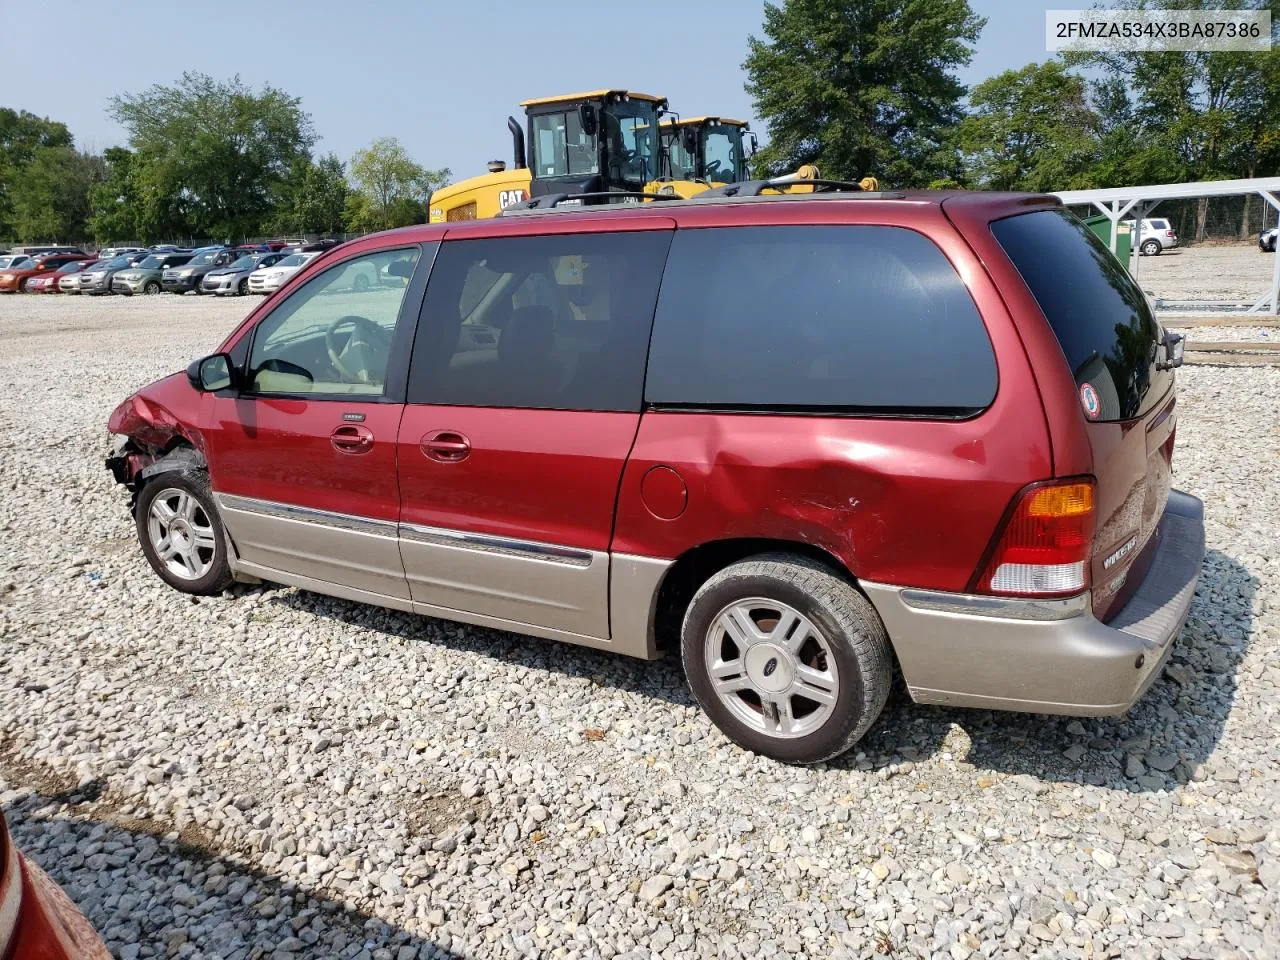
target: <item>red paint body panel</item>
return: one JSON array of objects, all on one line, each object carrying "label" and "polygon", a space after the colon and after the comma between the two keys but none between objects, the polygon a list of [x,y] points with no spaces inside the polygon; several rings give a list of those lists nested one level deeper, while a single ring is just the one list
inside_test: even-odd
[{"label": "red paint body panel", "polygon": [[[209,415],[203,432],[207,442],[206,454],[214,487],[219,492],[376,519],[397,521],[399,510],[395,443],[403,406],[388,403],[280,398],[233,398],[208,395]],[[373,435],[373,444],[367,452],[356,454],[340,452],[331,442],[332,431],[351,424],[342,418],[345,413],[365,415],[361,425]]]},{"label": "red paint body panel", "polygon": [[23,281],[31,277],[55,274],[58,268],[69,262],[76,261],[94,261],[94,257],[87,254],[53,254],[35,258],[34,263],[15,269],[0,269],[0,275],[13,277],[9,280],[0,282],[0,292],[16,292],[21,290]]},{"label": "red paint body panel", "polygon": [[110,954],[89,923],[63,891],[36,865],[14,850],[2,817],[0,817],[0,957],[4,960],[109,960]]},{"label": "red paint body panel", "polygon": [[[608,550],[619,480],[640,419],[638,414],[622,413],[497,409],[409,404],[400,429],[399,454],[403,522],[524,539],[599,551]],[[459,433],[468,439],[472,451],[464,461],[439,463],[422,454],[421,438],[443,430]]]},{"label": "red paint body panel", "polygon": [[[1037,374],[1037,383],[1053,443],[1054,475],[1060,477],[1091,475],[1097,479],[1096,531],[1090,572],[1095,615],[1104,622],[1123,606],[1144,575],[1156,545],[1150,538],[1164,509],[1171,480],[1171,459],[1176,421],[1173,389],[1143,417],[1119,423],[1090,423],[1082,413],[1077,385],[1052,329],[1023,280],[990,231],[989,222],[1002,216],[1057,206],[1047,198],[1027,197],[1013,206],[979,193],[947,199],[942,208],[963,232],[999,287]],[[1103,561],[1135,536],[1136,548],[1106,569]]]},{"label": "red paint body panel", "polygon": [[204,439],[199,429],[202,395],[192,387],[184,373],[176,373],[143,388],[120,404],[109,417],[108,429],[111,433],[128,435],[150,447],[165,448],[176,438],[184,439],[197,449],[204,451]]}]

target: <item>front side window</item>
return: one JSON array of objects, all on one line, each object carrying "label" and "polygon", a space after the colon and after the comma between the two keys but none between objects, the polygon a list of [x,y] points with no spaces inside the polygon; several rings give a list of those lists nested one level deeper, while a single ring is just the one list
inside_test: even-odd
[{"label": "front side window", "polygon": [[538,178],[591,175],[598,173],[598,155],[595,136],[587,136],[582,127],[577,109],[563,112],[535,115],[532,119],[533,133],[534,173]]},{"label": "front side window", "polygon": [[660,406],[758,411],[836,410],[856,415],[966,416],[990,406],[997,389],[997,367],[984,322],[957,271],[928,237],[904,228],[871,226],[778,226],[679,230],[673,242],[655,318],[645,392],[646,401]]},{"label": "front side window", "polygon": [[642,232],[450,241],[443,244],[436,260],[426,294],[411,367],[408,402],[493,407],[638,412],[653,310],[671,234],[663,230]]},{"label": "front side window", "polygon": [[334,265],[304,283],[262,321],[255,332],[250,354],[248,379],[253,392],[261,394],[337,394],[372,398],[384,395],[388,366],[406,287],[401,284],[356,285],[353,278],[360,276],[375,277],[385,270],[390,276],[409,277],[419,257],[418,247],[377,252]]},{"label": "front side window", "polygon": [[609,165],[608,175],[611,182],[638,185],[656,179],[658,172],[656,160],[658,153],[658,119],[656,105],[650,101],[632,100],[608,104],[602,112],[601,123]]}]

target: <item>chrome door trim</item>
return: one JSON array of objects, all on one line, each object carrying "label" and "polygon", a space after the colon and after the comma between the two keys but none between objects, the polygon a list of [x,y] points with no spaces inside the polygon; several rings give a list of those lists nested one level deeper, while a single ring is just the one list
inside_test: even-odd
[{"label": "chrome door trim", "polygon": [[401,523],[399,527],[399,535],[402,539],[429,544],[470,549],[586,568],[590,567],[593,561],[593,552],[588,550],[566,547],[540,542],[421,525]]},{"label": "chrome door trim", "polygon": [[393,538],[397,535],[397,522],[375,519],[229,494],[214,494],[220,509],[237,510],[282,519],[318,524],[348,531]]}]

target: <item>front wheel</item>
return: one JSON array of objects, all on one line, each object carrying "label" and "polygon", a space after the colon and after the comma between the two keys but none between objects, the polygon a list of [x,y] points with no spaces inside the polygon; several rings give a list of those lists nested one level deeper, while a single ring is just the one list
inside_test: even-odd
[{"label": "front wheel", "polygon": [[238,295],[243,296],[248,295],[248,281],[246,277],[240,281],[237,288]]},{"label": "front wheel", "polygon": [[1162,248],[1159,242],[1154,240],[1148,240],[1142,244],[1140,250],[1143,255],[1150,256],[1155,256],[1160,254]]},{"label": "front wheel", "polygon": [[155,281],[149,281],[144,285],[143,292],[146,295],[157,295],[161,293],[161,286],[159,282]]},{"label": "front wheel", "polygon": [[200,595],[217,595],[233,582],[224,530],[205,474],[196,472],[180,473],[158,474],[144,486],[138,497],[135,516],[137,532],[145,556],[155,571],[171,586],[183,592]]},{"label": "front wheel", "polygon": [[751,751],[788,763],[816,763],[844,753],[860,739],[882,711],[892,686],[892,660],[887,635],[875,609],[854,587],[823,566],[800,556],[771,553],[734,564],[711,577],[696,593],[685,615],[682,630],[682,660],[691,689],[702,708],[730,739]]}]

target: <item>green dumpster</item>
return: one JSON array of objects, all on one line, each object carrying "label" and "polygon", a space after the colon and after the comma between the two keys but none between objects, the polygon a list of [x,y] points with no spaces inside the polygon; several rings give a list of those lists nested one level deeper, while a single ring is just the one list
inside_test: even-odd
[{"label": "green dumpster", "polygon": [[[1106,215],[1097,215],[1083,220],[1109,250],[1111,246],[1111,221]],[[1130,228],[1127,224],[1122,222],[1118,228],[1115,252],[1118,260],[1123,264],[1128,265],[1131,254],[1131,245]]]}]

